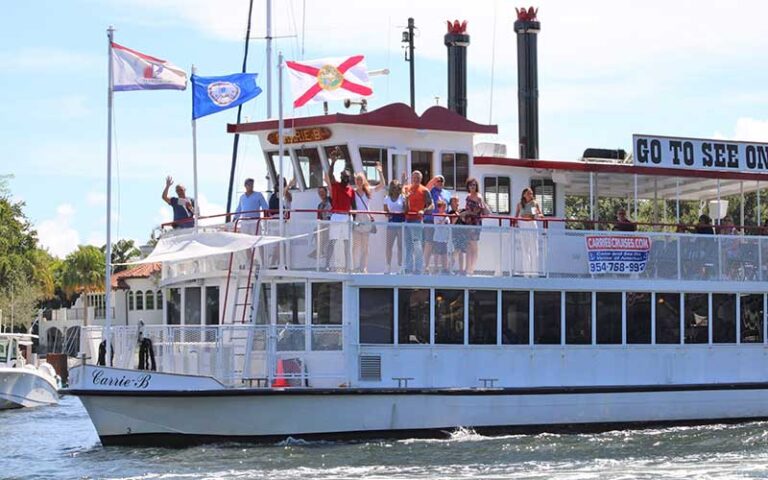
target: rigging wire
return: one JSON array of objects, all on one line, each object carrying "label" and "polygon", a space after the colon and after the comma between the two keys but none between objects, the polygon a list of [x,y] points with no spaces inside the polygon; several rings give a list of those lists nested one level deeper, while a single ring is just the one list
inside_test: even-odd
[{"label": "rigging wire", "polygon": [[490,88],[489,95],[489,125],[493,125],[493,95],[494,91],[495,69],[496,36],[497,22],[498,0],[494,1],[494,16],[492,33],[491,68]]}]

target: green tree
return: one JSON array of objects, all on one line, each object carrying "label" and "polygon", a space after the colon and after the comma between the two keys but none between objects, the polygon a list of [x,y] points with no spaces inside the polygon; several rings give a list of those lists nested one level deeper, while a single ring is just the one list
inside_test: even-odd
[{"label": "green tree", "polygon": [[[127,265],[114,265],[116,264],[122,264],[130,262],[133,259],[138,258],[141,254],[140,250],[135,245],[134,240],[121,239],[112,245],[111,254],[111,262],[114,266],[113,269],[113,274],[127,269]],[[101,247],[102,255],[105,255],[106,245]]]},{"label": "green tree", "polygon": [[7,180],[12,177],[0,174],[0,307],[7,319],[12,311],[16,325],[27,325],[32,321],[39,301],[53,294],[53,280],[50,274],[50,254],[39,248],[36,233],[23,212],[24,202],[12,202]]},{"label": "green tree", "polygon": [[105,278],[105,259],[100,247],[79,245],[77,250],[67,255],[64,261],[64,269],[62,277],[62,281],[65,292],[69,295],[78,294],[83,294],[83,305],[87,312],[88,304],[88,293],[98,292],[103,291]]}]

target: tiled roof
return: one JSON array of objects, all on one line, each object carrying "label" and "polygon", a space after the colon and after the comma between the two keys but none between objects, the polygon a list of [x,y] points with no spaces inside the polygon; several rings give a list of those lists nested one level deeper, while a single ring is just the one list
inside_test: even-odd
[{"label": "tiled roof", "polygon": [[147,264],[141,264],[114,274],[111,277],[111,284],[112,288],[129,288],[125,282],[126,279],[141,278],[148,278],[152,275],[161,271],[161,263],[149,263]]}]

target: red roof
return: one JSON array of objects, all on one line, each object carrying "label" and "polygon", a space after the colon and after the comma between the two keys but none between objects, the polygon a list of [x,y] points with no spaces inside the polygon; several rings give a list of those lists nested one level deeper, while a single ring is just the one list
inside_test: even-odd
[{"label": "red roof", "polygon": [[146,264],[141,264],[114,274],[111,277],[111,284],[112,288],[128,288],[125,282],[126,279],[140,278],[148,278],[152,275],[161,271],[161,263],[150,263]]},{"label": "red roof", "polygon": [[[358,114],[349,114],[337,113],[326,115],[288,119],[284,120],[285,128],[309,127],[333,124],[344,124],[413,129],[418,130],[432,130],[473,133],[498,134],[498,127],[494,125],[484,125],[473,122],[458,114],[443,107],[435,106],[428,109],[419,117],[409,106],[402,103],[395,103],[380,108],[368,113]],[[278,129],[278,120],[273,120],[240,124],[227,124],[228,133],[244,133]]]}]

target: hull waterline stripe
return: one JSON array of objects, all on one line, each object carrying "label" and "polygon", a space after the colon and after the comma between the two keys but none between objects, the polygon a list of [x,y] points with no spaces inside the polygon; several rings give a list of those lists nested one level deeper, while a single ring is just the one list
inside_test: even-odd
[{"label": "hull waterline stripe", "polygon": [[677,392],[696,391],[741,390],[768,390],[768,382],[753,383],[692,384],[670,385],[589,386],[555,387],[470,388],[459,389],[423,388],[321,388],[314,389],[300,388],[233,388],[217,390],[160,390],[154,391],[66,389],[60,392],[65,395],[103,397],[117,396],[122,397],[216,397],[239,396],[309,396],[320,395],[343,396],[366,395],[426,395],[449,396],[506,396],[596,394]]},{"label": "hull waterline stripe", "polygon": [[[289,438],[308,441],[355,441],[381,439],[414,438],[449,438],[458,427],[440,428],[360,431],[281,435],[245,436],[205,435],[174,433],[158,433],[111,435],[99,436],[103,446],[141,446],[182,448],[196,445],[216,443],[258,443],[265,444],[281,442]],[[735,418],[682,420],[590,423],[547,424],[500,426],[466,427],[481,435],[522,434],[561,433],[597,433],[615,430],[644,429],[677,426],[693,426],[715,424],[733,424],[768,420],[768,417],[741,417]]]}]

